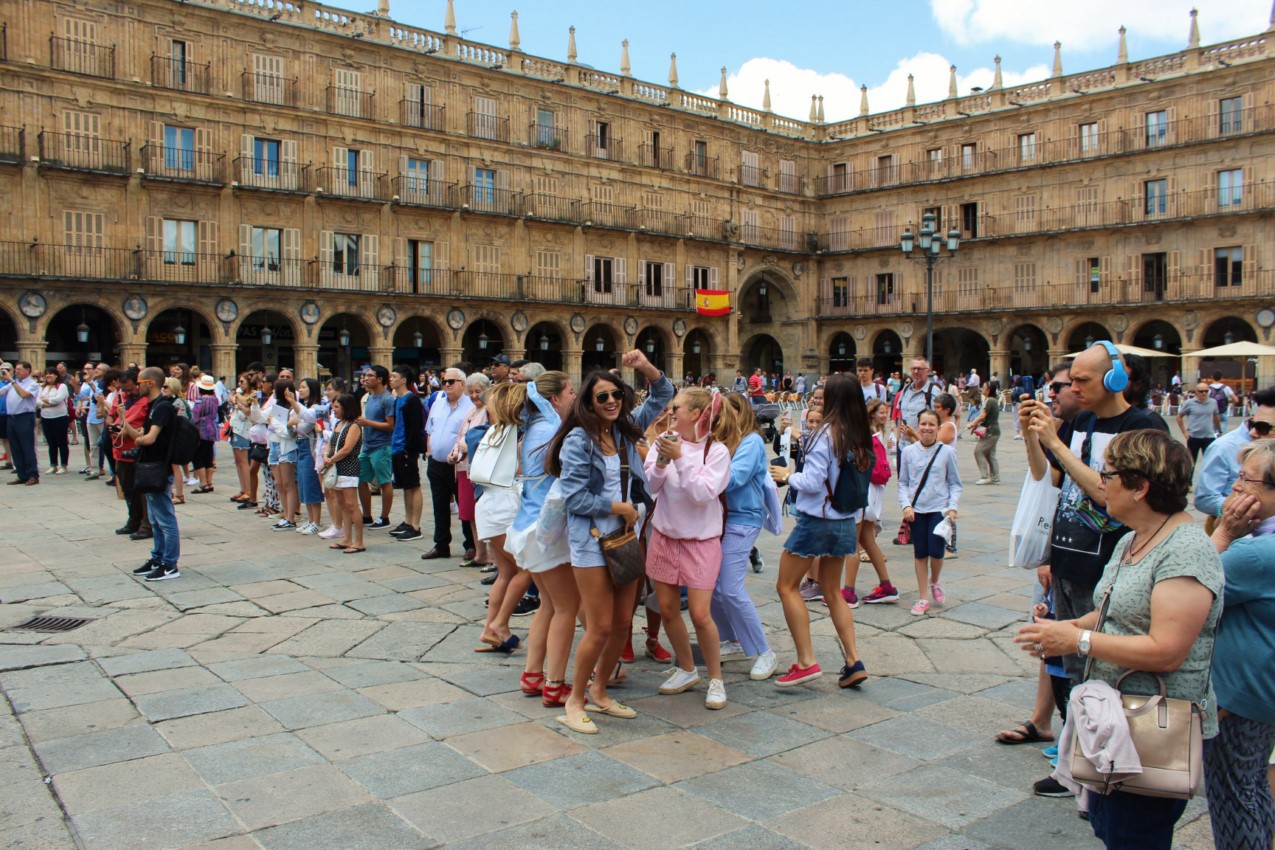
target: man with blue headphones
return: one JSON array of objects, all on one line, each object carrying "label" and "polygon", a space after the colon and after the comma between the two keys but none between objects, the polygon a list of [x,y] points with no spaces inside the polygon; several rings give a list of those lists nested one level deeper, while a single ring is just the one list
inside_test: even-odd
[{"label": "man with blue headphones", "polygon": [[[1061,423],[1041,401],[1024,400],[1018,413],[1033,477],[1038,479],[1048,470],[1061,492],[1053,523],[1050,567],[1055,613],[1059,620],[1080,618],[1094,609],[1093,592],[1119,540],[1128,529],[1106,514],[1101,479],[1105,449],[1117,433],[1150,428],[1166,429],[1144,410],[1131,406],[1122,393],[1129,384],[1129,374],[1119,350],[1109,341],[1100,341],[1076,356],[1070,370],[1070,392],[1081,409],[1071,422]],[[1062,660],[1073,687],[1081,682],[1084,659],[1074,654],[1063,656]],[[1042,796],[1072,796],[1055,780],[1048,778],[1034,784],[1034,792]]]}]

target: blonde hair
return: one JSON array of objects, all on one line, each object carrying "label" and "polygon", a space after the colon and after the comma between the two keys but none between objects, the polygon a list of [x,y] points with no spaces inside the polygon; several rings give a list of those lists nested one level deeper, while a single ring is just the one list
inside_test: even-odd
[{"label": "blonde hair", "polygon": [[181,379],[174,377],[169,377],[164,380],[164,386],[167,387],[174,397],[185,397],[185,393]]},{"label": "blonde hair", "polygon": [[884,426],[878,428],[874,422],[875,413],[878,408],[885,407],[886,403],[880,399],[873,399],[867,403],[867,412],[869,428],[874,433],[884,433]]},{"label": "blonde hair", "polygon": [[1240,450],[1238,457],[1238,461],[1241,466],[1251,458],[1264,465],[1263,476],[1268,486],[1275,481],[1275,440],[1262,439],[1251,443]]},{"label": "blonde hair", "polygon": [[743,395],[734,392],[722,396],[722,411],[714,426],[712,435],[715,440],[724,444],[733,456],[745,437],[749,434],[757,431],[756,417],[751,404]]},{"label": "blonde hair", "polygon": [[700,413],[695,426],[695,435],[697,439],[713,435],[715,430],[715,423],[722,409],[722,404],[719,395],[701,387],[689,387],[680,391],[673,401],[674,405],[683,405],[692,410]]},{"label": "blonde hair", "polygon": [[486,407],[490,424],[494,426],[507,426],[519,424],[522,420],[522,414],[526,399],[526,387],[521,384],[507,382],[495,385],[487,390]]}]

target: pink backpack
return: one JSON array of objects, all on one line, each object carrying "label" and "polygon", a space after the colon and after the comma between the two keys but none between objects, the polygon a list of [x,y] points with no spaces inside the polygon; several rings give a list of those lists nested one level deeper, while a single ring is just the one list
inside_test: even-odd
[{"label": "pink backpack", "polygon": [[878,436],[873,435],[873,444],[875,460],[870,476],[870,482],[875,485],[883,485],[890,480],[892,472],[885,447]]}]

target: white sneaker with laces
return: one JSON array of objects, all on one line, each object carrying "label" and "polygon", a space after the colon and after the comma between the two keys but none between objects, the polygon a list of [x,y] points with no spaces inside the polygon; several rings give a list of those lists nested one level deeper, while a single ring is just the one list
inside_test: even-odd
[{"label": "white sneaker with laces", "polygon": [[671,670],[671,674],[659,688],[659,694],[669,695],[681,693],[693,687],[700,679],[697,669],[686,671],[676,667]]},{"label": "white sneaker with laces", "polygon": [[988,478],[980,478],[975,482],[976,486],[988,485],[992,483],[992,479]]},{"label": "white sneaker with laces", "polygon": [[316,523],[307,522],[302,524],[297,528],[297,532],[304,535],[311,535],[318,532],[318,527]]},{"label": "white sneaker with laces", "polygon": [[193,486],[199,484],[198,478],[192,476],[184,479],[184,484]]},{"label": "white sneaker with laces", "polygon": [[705,704],[706,708],[713,710],[717,710],[725,707],[727,700],[723,679],[711,679],[709,683]]},{"label": "white sneaker with laces", "polygon": [[752,680],[761,681],[769,679],[776,672],[777,666],[777,654],[772,650],[767,650],[766,652],[758,656],[750,672],[750,677]]},{"label": "white sneaker with laces", "polygon": [[736,641],[722,641],[720,648],[720,658],[725,658],[744,655],[744,650],[741,644]]},{"label": "white sneaker with laces", "polygon": [[343,533],[342,529],[335,526],[330,526],[329,528],[321,532],[319,532],[317,536],[322,539],[333,539],[339,537]]}]

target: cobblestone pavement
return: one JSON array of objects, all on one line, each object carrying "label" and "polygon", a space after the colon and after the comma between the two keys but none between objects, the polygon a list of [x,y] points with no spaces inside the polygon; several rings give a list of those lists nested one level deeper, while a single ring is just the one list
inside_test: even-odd
[{"label": "cobblestone pavement", "polygon": [[[129,573],[148,556],[148,545],[113,535],[124,513],[112,490],[72,475],[45,478],[38,488],[1,488],[0,630],[38,614],[88,617],[91,624],[64,634],[0,631],[0,684],[9,710],[0,713],[0,847],[89,850],[403,848],[856,848],[1085,848],[1098,846],[1071,801],[1033,798],[1029,785],[1049,772],[1037,746],[1002,747],[991,736],[1029,715],[1037,668],[1009,639],[1029,607],[1031,574],[1004,568],[1006,533],[1024,468],[1020,443],[1001,443],[1005,486],[976,488],[971,446],[962,442],[963,499],[958,558],[943,569],[948,603],[922,619],[908,615],[914,596],[910,551],[883,543],[903,599],[896,605],[863,606],[855,612],[862,655],[872,677],[859,692],[838,691],[833,675],[791,692],[748,679],[749,661],[727,662],[728,707],[705,711],[702,688],[673,697],[656,695],[662,668],[639,658],[618,696],[640,713],[636,720],[599,719],[600,735],[574,737],[517,688],[522,659],[474,654],[485,597],[478,571],[417,557],[426,547],[368,531],[368,553],[349,558],[313,537],[269,532],[267,521],[232,510],[233,469],[223,461],[214,495],[190,496],[180,508],[182,579],[147,585]],[[773,586],[781,539],[762,535],[766,569],[748,582],[784,667],[794,659]],[[1183,848],[1213,847],[1202,798],[1190,803],[1177,835]],[[835,640],[824,608],[815,605],[813,628],[824,666],[835,666]],[[876,583],[867,564],[858,582],[861,595]]]}]

